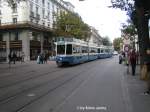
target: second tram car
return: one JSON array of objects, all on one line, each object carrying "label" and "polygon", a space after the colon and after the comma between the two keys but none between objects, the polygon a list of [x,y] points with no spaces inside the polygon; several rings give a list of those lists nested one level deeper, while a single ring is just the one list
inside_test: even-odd
[{"label": "second tram car", "polygon": [[56,51],[56,62],[59,67],[65,65],[73,65],[83,63],[89,61],[95,60],[98,59],[107,58],[112,56],[112,48],[107,46],[97,46],[97,45],[93,43],[89,43],[78,39],[72,38],[67,38],[62,41],[59,41],[55,42],[56,48],[55,47]]}]

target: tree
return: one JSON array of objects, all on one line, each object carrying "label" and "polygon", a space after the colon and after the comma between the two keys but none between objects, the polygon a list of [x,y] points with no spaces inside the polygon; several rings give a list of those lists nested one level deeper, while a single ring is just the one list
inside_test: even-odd
[{"label": "tree", "polygon": [[135,48],[135,40],[137,35],[137,31],[135,27],[135,25],[133,25],[130,21],[130,24],[126,25],[127,24],[123,24],[122,27],[121,31],[123,36],[126,37],[126,36],[131,40],[129,41],[133,42],[133,48]]},{"label": "tree", "polygon": [[[148,24],[150,16],[150,0],[134,0],[134,6],[133,4],[134,8],[132,10],[128,9],[126,10],[131,13],[128,13],[130,17],[137,29],[138,39],[139,46],[140,60],[140,64],[142,69],[143,69],[145,64],[147,65],[147,68],[146,75],[149,71],[150,73],[150,54],[146,52],[148,51],[146,50],[150,50],[150,44],[149,33],[149,29]],[[126,3],[123,1],[130,1],[128,0],[113,0],[111,1],[115,1],[115,3],[119,2],[120,3]],[[121,8],[121,9],[125,7],[123,5],[119,5],[119,7],[117,5],[113,5],[114,7],[118,8],[122,7]],[[150,84],[149,87],[147,88],[150,88]]]},{"label": "tree", "polygon": [[109,37],[105,36],[107,37],[103,37],[102,40],[103,45],[108,46],[112,45],[111,44]]},{"label": "tree", "polygon": [[121,8],[119,9],[127,11],[127,13],[133,22],[137,29],[139,44],[139,49],[141,57],[140,59],[141,63],[141,64],[148,63],[150,62],[150,59],[146,52],[150,47],[149,32],[148,23],[150,8],[150,1],[148,0],[112,0],[112,7],[115,8]]},{"label": "tree", "polygon": [[82,39],[85,39],[89,37],[90,33],[90,27],[82,21],[82,19],[78,14],[72,13],[66,13],[68,14],[63,13],[59,14],[61,15],[57,14],[56,16],[56,20],[54,24],[55,30],[55,34],[56,32],[57,36],[65,36],[74,37]]},{"label": "tree", "polygon": [[123,43],[123,39],[121,38],[115,38],[113,41],[114,50],[116,51],[120,51],[121,49],[120,48],[120,44]]}]

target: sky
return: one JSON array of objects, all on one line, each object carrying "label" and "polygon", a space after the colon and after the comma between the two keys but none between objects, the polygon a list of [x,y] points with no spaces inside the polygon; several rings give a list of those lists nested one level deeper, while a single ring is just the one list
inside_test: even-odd
[{"label": "sky", "polygon": [[67,1],[71,3],[75,6],[75,12],[77,12],[82,18],[84,22],[91,26],[95,27],[98,31],[99,33],[102,37],[107,36],[109,37],[112,42],[114,38],[121,37],[121,31],[120,33],[121,23],[125,23],[127,19],[126,13],[120,10],[121,9],[115,9],[109,8],[107,7],[112,5],[111,4],[110,0],[86,0],[82,1],[76,0],[65,0],[63,1]]}]

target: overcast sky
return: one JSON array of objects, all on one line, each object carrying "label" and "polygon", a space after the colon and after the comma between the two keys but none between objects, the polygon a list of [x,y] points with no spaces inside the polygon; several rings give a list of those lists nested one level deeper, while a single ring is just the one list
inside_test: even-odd
[{"label": "overcast sky", "polygon": [[74,5],[75,7],[75,11],[78,12],[81,17],[82,17],[83,21],[91,26],[93,26],[98,30],[100,35],[103,36],[108,36],[111,40],[111,42],[114,38],[122,36],[121,35],[120,29],[121,27],[121,23],[127,22],[126,21],[127,17],[125,13],[125,12],[118,10],[120,9],[115,9],[109,8],[107,7],[111,5],[110,0],[86,0],[82,1],[76,0],[65,0],[63,1],[68,1]]}]

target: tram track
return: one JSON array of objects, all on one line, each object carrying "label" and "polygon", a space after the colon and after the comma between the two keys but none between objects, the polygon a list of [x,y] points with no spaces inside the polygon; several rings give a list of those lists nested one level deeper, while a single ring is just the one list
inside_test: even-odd
[{"label": "tram track", "polygon": [[[23,91],[19,93],[14,96],[9,97],[9,101],[8,99],[3,100],[3,104],[1,100],[1,105],[7,103],[11,100],[15,99],[19,94],[24,93],[28,91],[37,89],[38,88],[46,85],[52,83],[56,83],[57,81],[60,83],[56,84],[55,85],[55,86],[48,90],[44,93],[40,95],[34,99],[26,103],[18,109],[15,111],[13,112],[20,112],[20,110],[21,110],[32,103],[48,94],[58,88],[62,86],[68,82],[72,80],[76,77],[80,76],[83,72],[86,72],[86,69],[83,71],[78,72],[80,73],[72,74],[71,77],[68,78],[68,76],[70,76],[70,73],[66,75],[67,74],[64,74],[60,77],[56,77],[58,78],[54,79],[51,81],[50,82],[48,81],[42,84],[40,84],[32,88],[28,88],[28,89]],[[64,78],[62,77],[66,77],[65,80],[64,80],[60,82],[58,81],[60,78]],[[91,69],[91,65],[87,67],[87,69]]]},{"label": "tram track", "polygon": [[[2,78],[13,77],[17,75],[20,75],[20,74],[30,73],[31,71],[36,71],[37,70],[37,68],[38,67],[37,64],[35,64],[37,66],[31,65],[30,64],[25,66],[25,65],[22,65],[18,67],[14,67],[18,69],[12,69],[12,68],[10,68],[9,69],[7,68],[7,72],[5,71],[5,72],[3,72],[4,74],[8,74],[8,75],[0,75],[0,79],[2,79]],[[24,72],[25,69],[24,68],[27,68],[28,69],[28,71]],[[9,73],[12,72],[12,71],[14,72],[14,71],[17,72],[17,74],[14,73]],[[48,65],[49,66],[50,64],[43,64],[43,65]],[[32,66],[31,69],[30,69],[30,66]],[[33,67],[34,67],[34,70],[33,70]],[[19,70],[19,72],[16,71]],[[22,68],[23,70],[21,70]],[[13,70],[15,70],[13,71]],[[29,69],[30,69],[30,70]],[[22,71],[23,71],[23,72]]]},{"label": "tram track", "polygon": [[[39,87],[41,84],[35,86],[34,87],[22,89],[22,90],[11,95],[8,95],[8,97],[1,96],[3,97],[1,98],[0,99],[0,105],[3,101],[4,102],[10,101],[7,99],[12,99],[13,97],[18,95],[19,94],[29,90],[32,89]],[[50,73],[59,72],[62,70],[57,71],[59,70],[54,70],[56,71],[46,72],[48,73],[39,74],[41,75],[37,77],[33,77],[29,79],[27,79],[23,81],[16,82],[16,83],[12,85],[10,83],[9,87],[12,86],[14,86],[18,84],[19,86],[19,82],[21,84],[22,83],[30,80],[34,80],[32,79],[35,78],[33,79],[38,78],[48,75],[50,75]],[[48,81],[43,83],[43,85],[49,82],[50,81],[52,80],[48,80]],[[8,88],[8,86],[4,86],[6,87],[0,88],[1,89]],[[6,95],[7,96],[7,94],[3,94]],[[9,92],[8,94],[10,94]]]},{"label": "tram track", "polygon": [[[18,95],[24,92],[31,90],[35,88],[37,88],[41,86],[43,86],[54,80],[58,80],[56,79],[60,78],[60,76],[59,76],[54,79],[49,80],[45,82],[34,86],[29,88],[26,88],[14,94],[10,95],[7,97],[2,96],[4,97],[2,98],[0,98],[0,104],[2,104],[9,101],[14,98]],[[45,73],[43,74],[45,75],[41,74],[40,73],[40,77],[46,75],[44,76],[49,75],[51,74],[49,73],[56,73],[61,71],[62,69],[58,71],[59,70],[57,70]],[[62,77],[63,77],[67,74],[65,74],[61,76]],[[33,79],[28,79],[30,80],[34,79],[32,78]],[[40,78],[38,77],[37,77],[35,78]],[[23,83],[24,82],[20,81],[21,82]],[[15,86],[13,85],[12,85],[10,86]],[[5,95],[7,96],[6,93]],[[18,84],[17,82],[16,84]],[[80,65],[80,67],[81,67],[81,66]],[[77,69],[78,69],[78,68],[77,67]],[[75,71],[76,71],[76,70],[75,69]],[[26,81],[27,81],[27,80],[26,79]],[[1,87],[1,89],[2,89],[2,88]]]},{"label": "tram track", "polygon": [[[50,72],[41,73],[37,75],[34,75],[35,74],[35,72],[33,72],[31,71],[31,72],[27,72],[27,73],[31,73],[32,74],[24,75],[24,79],[20,79],[16,81],[8,84],[2,85],[2,86],[0,86],[0,89],[5,88],[10,86],[12,86],[29,80],[28,80],[35,79],[35,78],[38,78],[44,76],[44,75],[49,75],[49,73],[52,73],[58,71],[58,69],[54,69],[53,71],[50,71]],[[37,72],[36,73],[37,73]],[[14,77],[14,76],[13,77]]]}]

